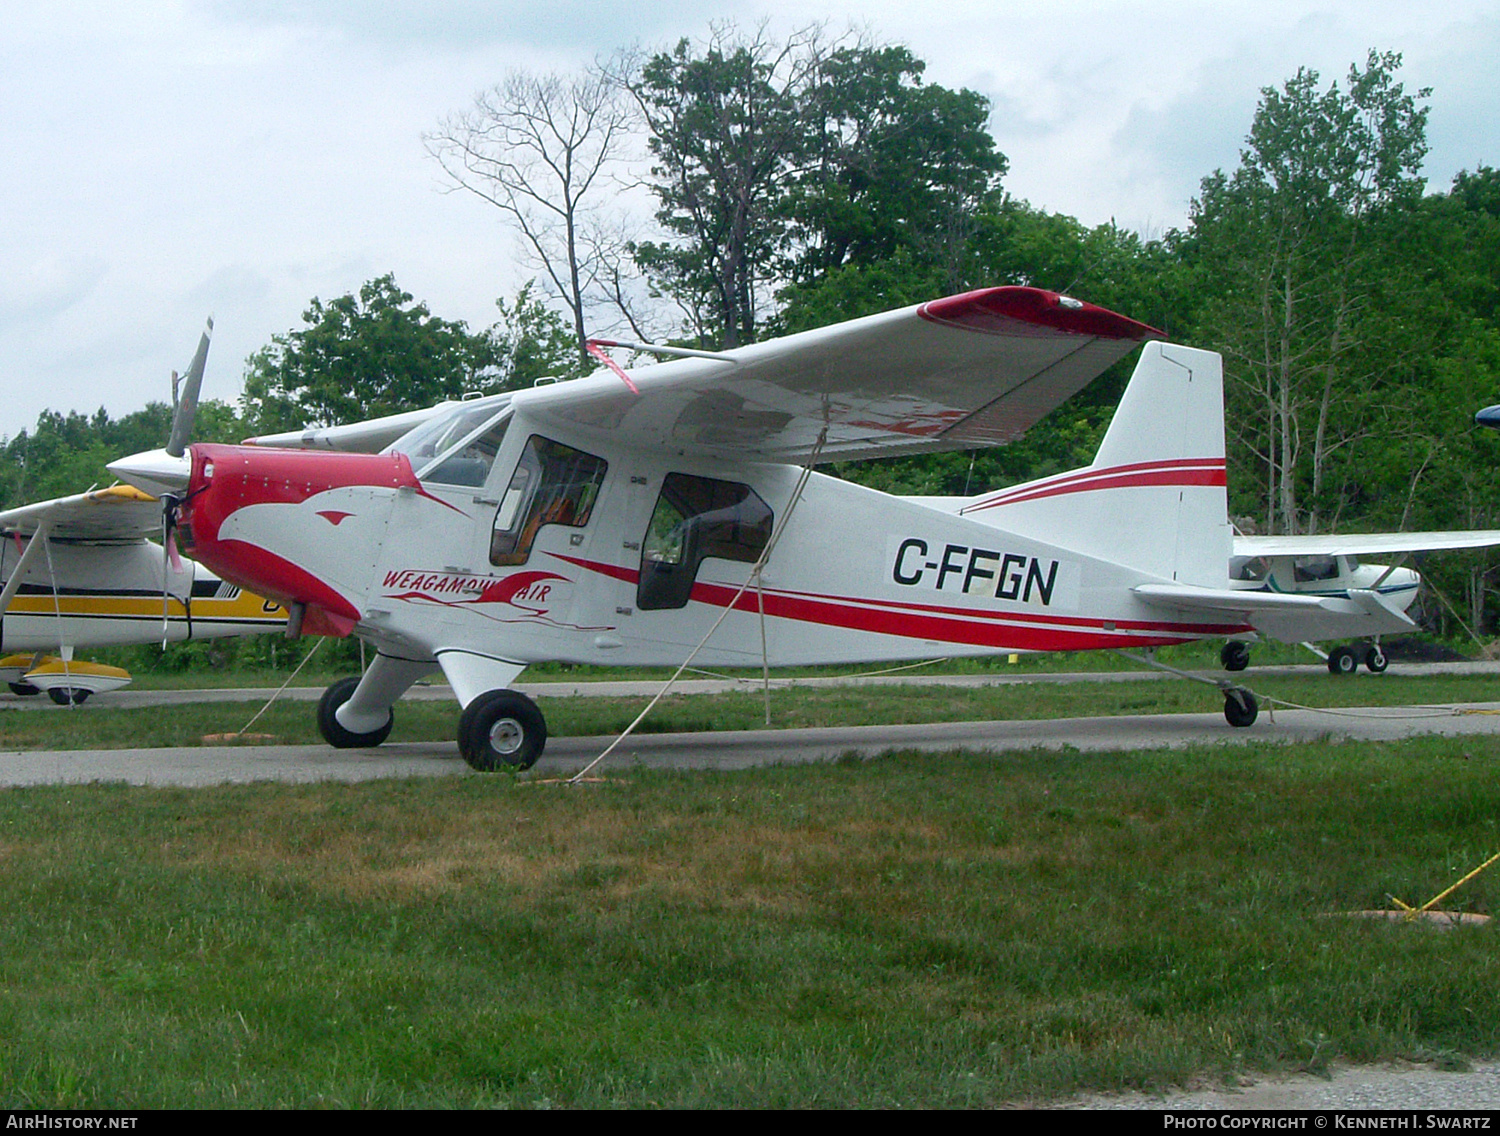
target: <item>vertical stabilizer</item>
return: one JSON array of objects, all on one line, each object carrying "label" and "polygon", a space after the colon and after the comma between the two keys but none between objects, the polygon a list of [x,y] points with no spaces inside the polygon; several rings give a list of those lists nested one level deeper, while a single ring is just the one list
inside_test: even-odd
[{"label": "vertical stabilizer", "polygon": [[968,517],[1123,563],[1164,580],[1223,588],[1233,539],[1227,517],[1221,359],[1216,353],[1169,344],[1148,343],[1092,465],[978,498],[961,511]]}]

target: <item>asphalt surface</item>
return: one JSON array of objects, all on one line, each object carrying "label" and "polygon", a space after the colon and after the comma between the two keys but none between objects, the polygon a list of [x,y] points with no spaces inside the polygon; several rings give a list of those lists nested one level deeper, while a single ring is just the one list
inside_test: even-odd
[{"label": "asphalt surface", "polygon": [[[995,722],[949,722],[903,725],[632,735],[610,755],[604,768],[733,768],[818,761],[901,750],[1003,752],[1071,747],[1087,752],[1205,744],[1243,744],[1252,741],[1317,741],[1335,737],[1387,742],[1423,734],[1500,735],[1500,702],[1440,707],[1352,707],[1341,710],[1262,710],[1259,722],[1247,729],[1232,729],[1221,714],[1166,714]],[[385,777],[436,777],[469,774],[453,741],[420,741],[360,750],[336,750],[326,746],[190,746],[168,749],[58,750],[0,753],[0,785],[107,782],[194,786],[261,780],[357,782]],[[978,686],[1019,681],[1125,681],[1144,676],[1123,671],[1068,675],[907,675],[859,680],[861,684],[896,686]],[[575,773],[602,753],[613,737],[552,738],[534,772],[538,777]],[[269,697],[269,689],[118,693],[91,700],[88,705],[169,705],[190,701],[255,701]],[[540,699],[603,695],[652,695],[661,683],[626,681],[622,683],[533,683],[521,688]],[[1410,668],[1414,675],[1446,667],[1451,672],[1500,672],[1496,663],[1444,663]],[[733,680],[690,680],[672,689],[696,693],[745,687]],[[415,688],[407,698],[453,699],[446,685]],[[281,696],[309,701],[321,695],[321,687],[302,687]],[[846,677],[782,681],[807,686],[849,683]],[[8,698],[0,704],[38,705],[39,699]],[[69,712],[41,702],[57,714]]]}]

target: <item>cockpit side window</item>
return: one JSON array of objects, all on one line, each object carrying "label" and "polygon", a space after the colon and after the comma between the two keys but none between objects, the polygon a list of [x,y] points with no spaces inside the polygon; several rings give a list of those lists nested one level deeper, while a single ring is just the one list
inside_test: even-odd
[{"label": "cockpit side window", "polygon": [[1257,582],[1265,580],[1270,571],[1270,563],[1268,558],[1259,556],[1253,557],[1240,556],[1230,558],[1230,576],[1231,580]]},{"label": "cockpit side window", "polygon": [[773,513],[763,500],[747,485],[674,472],[665,479],[643,542],[637,601],[640,610],[665,610],[686,606],[702,560],[712,557],[755,564],[766,547],[772,529]]},{"label": "cockpit side window", "polygon": [[1296,558],[1294,562],[1294,577],[1297,583],[1319,582],[1337,579],[1339,575],[1339,564],[1334,556],[1309,556]]},{"label": "cockpit side window", "polygon": [[493,526],[490,561],[497,566],[525,564],[538,530],[544,525],[555,524],[581,528],[587,525],[608,465],[602,459],[534,434],[528,439],[510,483],[501,500]]}]

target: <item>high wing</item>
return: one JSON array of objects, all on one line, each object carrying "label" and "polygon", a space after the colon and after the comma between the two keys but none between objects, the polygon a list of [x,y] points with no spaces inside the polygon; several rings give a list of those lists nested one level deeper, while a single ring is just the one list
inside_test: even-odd
[{"label": "high wing", "polygon": [[111,487],[0,511],[0,535],[30,537],[44,527],[51,539],[83,543],[125,543],[141,541],[153,535],[159,535],[162,527],[162,505],[157,499],[132,486],[117,485]]},{"label": "high wing", "polygon": [[543,424],[550,421],[644,447],[771,461],[870,457],[1008,443],[1142,341],[1161,336],[1155,329],[1095,306],[1036,288],[1002,287],[968,293],[731,350],[711,359],[691,358],[631,370],[623,377],[601,372],[584,379],[517,392],[513,400],[517,413]]},{"label": "high wing", "polygon": [[[512,404],[535,422],[550,421],[644,447],[773,461],[870,457],[1008,443],[1140,343],[1163,333],[1113,312],[1052,292],[1026,287],[1001,287],[967,293],[719,353],[541,386],[515,393]],[[411,428],[457,404],[436,407],[345,426],[300,430],[248,439],[253,445],[372,452],[390,444]]]},{"label": "high wing", "polygon": [[1467,549],[1500,545],[1500,530],[1470,530],[1472,531],[1280,536],[1234,536],[1233,550],[1236,557],[1367,555]]}]

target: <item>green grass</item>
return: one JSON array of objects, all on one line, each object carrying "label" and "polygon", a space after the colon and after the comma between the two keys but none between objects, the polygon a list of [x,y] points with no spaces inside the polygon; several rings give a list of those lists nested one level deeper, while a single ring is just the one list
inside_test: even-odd
[{"label": "green grass", "polygon": [[[772,724],[775,728],[1192,712],[1219,713],[1224,699],[1212,686],[1163,679],[1133,682],[1028,684],[974,688],[922,686],[776,689],[771,693]],[[0,750],[126,748],[200,744],[203,737],[240,731],[259,707],[256,703],[207,704],[117,711],[97,702],[82,710],[45,706],[39,711],[0,712]],[[1398,705],[1493,701],[1500,697],[1500,688],[1493,676],[1356,676],[1344,679],[1317,673],[1288,677],[1257,675],[1240,676],[1259,694],[1311,706]],[[764,701],[757,690],[716,695],[668,695],[640,728],[645,733],[765,728]],[[540,697],[550,732],[558,737],[618,734],[639,712],[649,699]],[[456,728],[457,704],[444,701],[399,703],[392,741],[450,741]],[[286,744],[319,743],[313,705],[305,702],[279,702],[251,728]]]},{"label": "green grass", "polygon": [[[1001,757],[892,755],[869,762],[724,773],[632,772],[581,790],[500,777],[304,786],[247,785],[201,790],[52,787],[0,791],[0,1107],[469,1106],[643,1107],[984,1106],[1266,1070],[1321,1069],[1331,1060],[1460,1060],[1500,1052],[1499,962],[1491,929],[1446,931],[1349,919],[1333,913],[1425,900],[1500,847],[1500,743],[1471,737],[1382,745],[1275,746],[1106,755],[1024,753]],[[1493,912],[1500,879],[1482,875],[1447,906]]]}]

